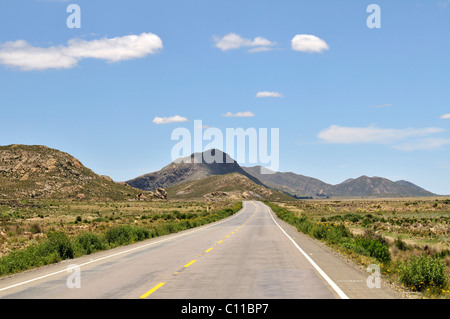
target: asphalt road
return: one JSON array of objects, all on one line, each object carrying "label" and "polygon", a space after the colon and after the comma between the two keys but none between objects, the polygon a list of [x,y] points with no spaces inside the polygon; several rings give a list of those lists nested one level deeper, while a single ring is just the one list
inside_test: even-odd
[{"label": "asphalt road", "polygon": [[244,209],[230,218],[194,229],[98,253],[0,279],[0,298],[29,299],[36,298],[67,299],[139,299],[273,299],[315,299],[356,298],[360,299],[401,298],[384,284],[379,288],[368,288],[366,281],[369,275],[342,259],[322,244],[298,232],[291,226],[277,219],[269,207],[259,202],[244,202]]}]

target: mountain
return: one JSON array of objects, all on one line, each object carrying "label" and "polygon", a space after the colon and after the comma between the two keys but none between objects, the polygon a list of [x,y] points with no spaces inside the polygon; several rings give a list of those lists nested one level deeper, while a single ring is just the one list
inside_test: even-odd
[{"label": "mountain", "polygon": [[416,185],[415,184],[408,181],[402,180],[394,182],[399,185],[407,186],[416,190],[420,192],[429,192],[424,189]]},{"label": "mountain", "polygon": [[[315,196],[318,194],[323,194],[327,192],[331,185],[325,183],[319,180],[314,178],[296,174],[291,172],[273,172],[270,174],[261,174],[261,166],[257,166],[255,167],[241,167],[248,173],[255,177],[267,186],[296,196],[303,197]],[[263,169],[267,172],[269,170]]]},{"label": "mountain", "polygon": [[0,198],[51,198],[58,199],[67,198],[78,199],[83,198],[87,199],[116,200],[122,200],[136,197],[143,191],[131,187],[125,184],[115,183],[110,177],[97,175],[91,170],[87,168],[76,158],[66,153],[45,146],[33,145],[10,145],[8,146],[0,146]]},{"label": "mountain", "polygon": [[143,175],[125,182],[130,186],[144,190],[151,191],[159,187],[165,188],[183,182],[202,180],[207,177],[217,175],[224,175],[234,173],[241,174],[258,185],[262,185],[261,181],[244,171],[239,164],[235,161],[227,154],[219,150],[213,149],[200,153],[194,153],[187,157],[175,161],[158,171]]},{"label": "mountain", "polygon": [[261,167],[258,166],[254,167],[242,167],[246,172],[256,177],[267,186],[275,189],[280,190],[297,197],[389,197],[410,197],[433,196],[436,195],[408,181],[400,181],[394,182],[384,178],[362,176],[356,179],[350,178],[339,184],[333,185],[325,183],[317,179],[293,173],[273,172],[273,174],[261,174]]},{"label": "mountain", "polygon": [[332,186],[328,191],[328,194],[332,196],[363,196],[386,197],[410,197],[433,196],[434,194],[423,189],[409,182],[404,182],[400,183],[394,182],[385,178],[361,176],[362,177],[336,185]]},{"label": "mountain", "polygon": [[198,180],[181,182],[166,189],[169,198],[186,199],[196,199],[219,200],[227,199],[236,200],[293,200],[293,198],[285,193],[268,188],[257,184],[244,175],[237,173],[229,173],[231,174],[209,176],[205,178]]}]

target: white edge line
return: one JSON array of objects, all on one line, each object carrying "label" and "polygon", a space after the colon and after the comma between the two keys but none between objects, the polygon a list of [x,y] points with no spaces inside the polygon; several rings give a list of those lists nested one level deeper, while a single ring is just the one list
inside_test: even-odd
[{"label": "white edge line", "polygon": [[286,232],[276,221],[272,215],[270,211],[270,208],[266,205],[265,205],[268,210],[269,214],[274,222],[289,239],[295,246],[312,265],[326,281],[334,290],[339,296],[342,299],[349,299],[349,298],[329,277],[302,249]]},{"label": "white edge line", "polygon": [[[140,249],[154,245],[188,235],[204,230],[210,227],[216,226],[227,221],[236,217],[242,213],[245,209],[245,202],[243,202],[243,206],[240,212],[226,219],[219,222],[215,223],[196,229],[190,231],[185,233],[176,235],[172,237],[164,239],[158,241],[143,245],[110,255],[106,256],[77,265],[72,267],[68,267],[62,270],[58,271],[38,277],[25,281],[9,286],[2,288],[0,288],[0,292],[16,287],[30,283],[39,280],[68,271],[72,269],[80,267],[106,259],[110,258],[136,250]],[[85,255],[81,257],[86,257],[86,255]]]}]

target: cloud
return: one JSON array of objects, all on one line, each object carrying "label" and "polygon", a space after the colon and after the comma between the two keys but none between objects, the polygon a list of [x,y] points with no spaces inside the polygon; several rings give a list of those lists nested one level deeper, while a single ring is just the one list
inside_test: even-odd
[{"label": "cloud", "polygon": [[277,98],[281,98],[284,96],[280,93],[276,92],[263,91],[261,91],[257,93],[256,97],[259,98],[265,98],[272,97]]},{"label": "cloud", "polygon": [[385,129],[372,126],[359,128],[360,127],[345,127],[333,125],[328,128],[320,132],[318,138],[328,143],[339,144],[357,144],[362,143],[385,144],[392,144],[407,138],[417,137],[421,137],[437,133],[443,132],[444,130],[440,128],[432,128],[414,129],[410,128],[404,129]]},{"label": "cloud", "polygon": [[244,38],[237,34],[233,33],[230,33],[222,37],[213,36],[213,38],[216,43],[216,47],[224,51],[239,49],[243,47],[250,47],[249,52],[259,52],[272,50],[271,47],[277,44],[268,40],[262,37],[257,37],[252,40]]},{"label": "cloud", "polygon": [[439,1],[438,4],[441,8],[445,8],[449,6],[450,4],[450,0],[441,0],[443,1]]},{"label": "cloud", "polygon": [[156,117],[153,119],[153,123],[158,125],[163,124],[177,123],[186,122],[188,121],[188,119],[184,117],[177,115],[176,116],[168,117]]},{"label": "cloud", "polygon": [[444,114],[441,116],[439,117],[442,119],[450,119],[450,113],[448,114]]},{"label": "cloud", "polygon": [[245,111],[247,112],[242,112],[234,113],[228,112],[222,115],[224,117],[254,117],[255,115],[255,114],[249,111]]},{"label": "cloud", "polygon": [[54,46],[45,48],[33,46],[23,40],[19,40],[0,44],[0,64],[19,68],[24,71],[54,69],[67,69],[75,67],[81,59],[91,58],[105,60],[109,62],[114,62],[145,57],[150,54],[154,54],[163,47],[162,41],[157,35],[150,33],[143,33],[139,35],[130,35],[121,37],[109,38],[87,41],[86,40],[74,39],[68,41],[67,45]]},{"label": "cloud", "polygon": [[274,49],[271,47],[258,47],[250,49],[247,51],[250,53],[264,52],[271,51]]},{"label": "cloud", "polygon": [[450,144],[450,139],[440,138],[428,138],[426,139],[422,139],[415,141],[404,143],[399,145],[393,146],[393,148],[404,151],[428,150],[430,150],[439,149],[448,144]]},{"label": "cloud", "polygon": [[328,44],[323,40],[313,35],[302,34],[298,34],[292,39],[291,44],[292,49],[296,51],[312,53],[321,53],[326,50],[330,50]]}]

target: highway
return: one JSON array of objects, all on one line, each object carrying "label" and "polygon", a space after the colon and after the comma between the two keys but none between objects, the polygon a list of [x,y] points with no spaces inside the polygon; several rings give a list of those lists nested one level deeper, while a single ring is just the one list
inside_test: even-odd
[{"label": "highway", "polygon": [[0,279],[0,298],[11,299],[216,299],[363,299],[401,298],[400,296],[383,283],[381,288],[369,288],[366,283],[369,274],[342,259],[326,246],[298,232],[291,226],[278,219],[268,206],[260,202],[246,201],[241,211],[224,220],[197,228],[101,252]]}]

